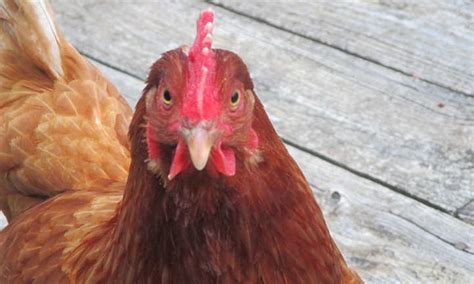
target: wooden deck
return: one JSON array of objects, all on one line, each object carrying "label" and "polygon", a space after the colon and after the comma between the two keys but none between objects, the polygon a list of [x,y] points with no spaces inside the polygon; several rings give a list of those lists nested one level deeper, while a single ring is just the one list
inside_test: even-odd
[{"label": "wooden deck", "polygon": [[229,1],[156,3],[131,4],[93,1],[76,3],[56,0],[52,3],[60,26],[65,35],[80,52],[98,66],[110,80],[116,84],[133,106],[139,97],[148,68],[162,52],[193,42],[194,23],[199,11],[210,6],[217,14],[215,40],[217,46],[237,52],[248,65],[256,86],[256,92],[262,100],[277,130],[306,175],[323,210],[332,234],[349,262],[368,283],[474,283],[474,5],[468,2],[442,1],[365,1],[286,4],[271,1],[241,4]]}]

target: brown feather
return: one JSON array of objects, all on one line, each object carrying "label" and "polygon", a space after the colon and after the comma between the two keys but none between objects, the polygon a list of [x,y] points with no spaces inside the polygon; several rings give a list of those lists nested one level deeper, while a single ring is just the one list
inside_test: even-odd
[{"label": "brown feather", "polygon": [[127,104],[114,87],[66,41],[55,27],[48,3],[44,1],[9,1],[2,1],[0,9],[2,11],[0,35],[2,41],[0,51],[0,208],[8,213],[8,219],[11,220],[34,204],[30,199],[41,200],[67,190],[85,190],[102,184],[107,179],[113,182],[125,182],[128,173],[129,159],[129,144],[126,135],[132,112]]}]

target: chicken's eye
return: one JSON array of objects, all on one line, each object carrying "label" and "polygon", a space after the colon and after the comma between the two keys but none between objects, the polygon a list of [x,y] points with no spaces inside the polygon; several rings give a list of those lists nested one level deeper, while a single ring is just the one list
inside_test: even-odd
[{"label": "chicken's eye", "polygon": [[161,98],[164,104],[169,105],[172,103],[172,97],[170,91],[167,89],[163,89],[162,93]]},{"label": "chicken's eye", "polygon": [[240,91],[237,90],[235,91],[234,92],[230,98],[230,104],[232,108],[236,108],[238,105],[240,101]]}]

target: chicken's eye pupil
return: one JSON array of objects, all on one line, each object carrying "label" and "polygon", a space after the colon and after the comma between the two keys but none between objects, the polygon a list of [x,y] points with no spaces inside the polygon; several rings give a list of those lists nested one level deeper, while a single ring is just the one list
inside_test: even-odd
[{"label": "chicken's eye pupil", "polygon": [[239,93],[237,90],[236,93],[235,91],[231,97],[231,104],[234,105],[238,103],[240,94]]},{"label": "chicken's eye pupil", "polygon": [[162,94],[163,101],[167,104],[170,104],[172,99],[171,95],[169,90],[165,89]]}]

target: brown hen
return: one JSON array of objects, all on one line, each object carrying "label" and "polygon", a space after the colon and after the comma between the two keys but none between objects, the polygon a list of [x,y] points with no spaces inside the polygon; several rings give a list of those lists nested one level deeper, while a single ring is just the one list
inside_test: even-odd
[{"label": "brown hen", "polygon": [[[360,283],[360,277],[349,269],[329,233],[321,212],[302,173],[281,142],[253,90],[253,85],[244,62],[233,52],[212,48],[213,12],[204,10],[199,19],[196,40],[190,48],[184,47],[167,52],[152,66],[143,95],[139,101],[130,127],[131,163],[127,182],[128,144],[123,134],[131,112],[112,86],[64,40],[55,29],[50,14],[46,13],[49,25],[37,20],[38,14],[50,10],[45,2],[29,3],[11,1],[2,7],[3,35],[2,57],[17,56],[18,60],[2,65],[0,103],[2,178],[2,204],[13,221],[0,235],[0,282],[79,283],[99,282],[124,283]],[[15,200],[25,198],[44,198],[55,195],[29,210],[27,202],[15,209]],[[22,34],[22,26],[36,27],[36,36],[28,37]],[[20,48],[30,46],[26,40],[33,40],[40,49]]]}]

